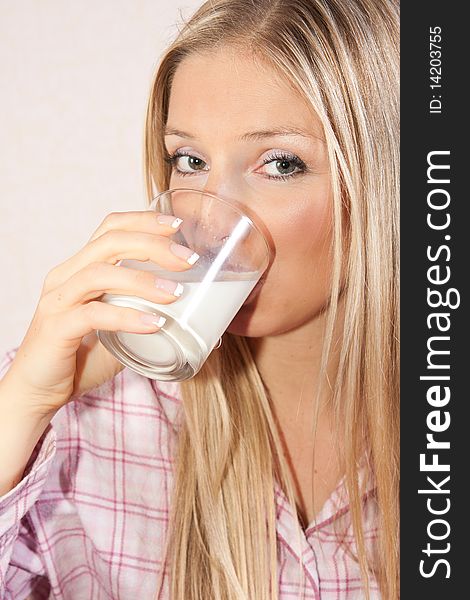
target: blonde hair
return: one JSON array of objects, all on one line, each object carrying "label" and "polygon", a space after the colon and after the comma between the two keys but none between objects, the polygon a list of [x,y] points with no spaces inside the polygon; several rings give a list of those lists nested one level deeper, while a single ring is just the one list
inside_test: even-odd
[{"label": "blonde hair", "polygon": [[[173,74],[182,60],[192,53],[207,53],[230,46],[275,68],[311,106],[321,120],[329,155],[334,211],[332,252],[333,272],[322,358],[322,383],[328,383],[325,376],[340,296],[345,305],[338,372],[331,391],[338,438],[342,439],[345,480],[365,597],[369,597],[369,577],[376,577],[384,599],[398,599],[399,511],[399,256],[398,167],[399,163],[398,50],[398,6],[396,0],[211,0],[204,3],[183,27],[160,61],[150,95],[147,114],[145,153],[146,182],[149,200],[159,191],[168,189],[171,175],[163,140]],[[184,418],[179,431],[172,506],[164,562],[170,566],[170,600],[275,600],[278,595],[274,484],[277,480],[294,507],[295,496],[269,399],[245,338],[226,333],[221,348],[212,354],[196,377],[181,383]],[[362,457],[376,486],[379,538],[374,556],[366,549],[362,522],[362,490],[356,473]],[[158,582],[160,595],[164,569]],[[340,279],[344,265],[344,287]]]}]

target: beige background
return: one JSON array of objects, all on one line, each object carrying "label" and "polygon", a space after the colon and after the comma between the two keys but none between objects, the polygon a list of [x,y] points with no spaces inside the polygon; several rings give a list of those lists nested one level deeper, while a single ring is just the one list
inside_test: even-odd
[{"label": "beige background", "polygon": [[150,82],[161,52],[176,34],[182,17],[188,17],[203,0],[83,0],[76,2],[61,0],[0,0],[0,71],[2,78],[0,98],[0,136],[2,151],[0,163],[0,271],[2,275],[0,298],[1,317],[0,353],[20,344],[36,307],[44,277],[50,269],[78,251],[87,241],[106,214],[113,211],[145,209],[142,161],[143,122]]}]

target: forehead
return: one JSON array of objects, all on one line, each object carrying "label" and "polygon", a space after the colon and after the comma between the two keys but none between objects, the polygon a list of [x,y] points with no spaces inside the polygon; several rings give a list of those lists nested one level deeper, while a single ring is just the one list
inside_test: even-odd
[{"label": "forehead", "polygon": [[321,135],[322,129],[319,119],[303,97],[270,65],[231,49],[223,48],[215,52],[189,55],[180,63],[175,72],[170,95],[168,123],[180,129],[200,132],[200,128],[219,129],[223,126],[224,131],[235,131],[255,129],[267,129],[273,126],[291,126],[306,130],[315,135]]}]

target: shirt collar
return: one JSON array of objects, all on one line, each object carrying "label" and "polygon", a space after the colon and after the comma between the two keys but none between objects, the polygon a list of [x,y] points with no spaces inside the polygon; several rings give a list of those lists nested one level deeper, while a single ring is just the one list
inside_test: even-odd
[{"label": "shirt collar", "polygon": [[[344,514],[349,510],[349,502],[345,482],[347,478],[343,477],[314,519],[305,530],[305,534],[309,535],[325,527]],[[166,417],[174,429],[178,428],[181,406],[180,382],[164,382],[149,379],[151,386]],[[375,492],[374,479],[370,475],[370,469],[367,469],[367,456],[363,455],[358,465],[359,488],[364,490],[363,495],[364,500]],[[278,516],[285,512],[291,518],[298,519],[296,510],[289,503],[287,497],[277,481],[275,481],[275,494]]]}]

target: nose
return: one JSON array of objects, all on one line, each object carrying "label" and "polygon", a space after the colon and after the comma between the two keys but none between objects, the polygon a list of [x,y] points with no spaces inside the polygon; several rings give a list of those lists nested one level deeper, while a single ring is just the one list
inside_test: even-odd
[{"label": "nose", "polygon": [[210,194],[220,199],[226,203],[233,205],[234,208],[237,207],[241,210],[245,203],[244,200],[245,197],[243,193],[240,188],[236,188],[227,183],[223,183],[217,186],[212,186],[205,185],[201,191],[207,194]]},{"label": "nose", "polygon": [[[216,244],[224,244],[229,237],[236,223],[240,219],[238,211],[245,212],[245,204],[244,200],[245,196],[242,179],[242,174],[236,173],[234,167],[223,161],[223,163],[214,163],[203,186],[201,191],[205,193],[210,194],[222,200],[221,204],[214,200],[214,203],[208,202],[204,204],[204,212],[201,216],[203,220],[212,224],[213,231],[216,233]],[[227,211],[227,204],[238,210]]]},{"label": "nose", "polygon": [[[235,211],[240,212],[256,222],[260,220],[260,216],[252,208],[258,204],[256,197],[253,197],[253,192],[243,179],[242,174],[231,173],[224,171],[216,173],[213,169],[209,174],[202,191],[215,196],[227,203],[231,205],[234,210],[233,214],[235,215]],[[220,228],[221,234],[224,228]]]},{"label": "nose", "polygon": [[194,228],[186,240],[187,244],[200,254],[211,260],[224,248],[227,253],[227,266],[235,271],[242,270],[240,265],[251,265],[262,261],[261,257],[266,253],[266,244],[253,230],[250,221],[254,223],[256,228],[263,233],[270,247],[270,235],[262,219],[262,215],[257,213],[256,207],[261,206],[258,198],[254,197],[254,192],[243,178],[243,174],[230,169],[213,166],[204,182],[200,181],[198,185],[187,185],[200,193],[209,194],[223,201],[211,200],[207,196],[193,215]]},{"label": "nose", "polygon": [[[258,209],[260,199],[253,195],[253,190],[239,182],[233,180],[223,179],[216,182],[216,185],[209,185],[214,183],[215,179],[211,182],[208,180],[202,191],[213,195],[231,205],[234,210],[230,221],[230,228],[234,228],[234,222],[238,222],[243,214],[256,224],[266,237],[270,237],[262,217]],[[219,220],[218,230],[220,233],[219,239],[224,241],[228,237],[224,231],[227,227],[227,216],[225,219]],[[216,206],[213,213],[206,215],[208,219],[217,220]]]}]

